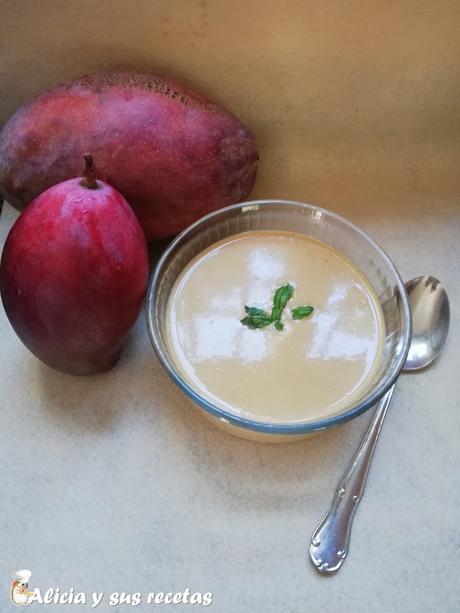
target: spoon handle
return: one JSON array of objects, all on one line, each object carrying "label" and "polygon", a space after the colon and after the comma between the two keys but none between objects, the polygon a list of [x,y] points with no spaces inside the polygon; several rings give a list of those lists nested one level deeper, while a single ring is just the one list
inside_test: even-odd
[{"label": "spoon handle", "polygon": [[312,563],[320,573],[334,573],[341,567],[348,553],[351,529],[354,516],[357,506],[364,492],[368,474],[382,425],[394,391],[394,384],[379,402],[373,417],[357,451],[338,485],[330,507],[325,517],[313,534],[309,550]]}]

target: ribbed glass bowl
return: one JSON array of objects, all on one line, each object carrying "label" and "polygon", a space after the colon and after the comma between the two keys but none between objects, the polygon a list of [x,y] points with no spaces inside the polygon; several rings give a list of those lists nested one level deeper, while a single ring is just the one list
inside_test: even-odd
[{"label": "ribbed glass bowl", "polygon": [[[299,202],[276,200],[263,200],[242,203],[224,208],[207,215],[190,226],[175,239],[164,252],[153,273],[150,281],[146,308],[148,329],[153,346],[161,362],[172,379],[182,391],[218,425],[240,436],[261,440],[295,440],[346,421],[360,414],[374,405],[396,380],[404,364],[410,343],[411,327],[410,309],[404,285],[393,263],[385,253],[367,234],[345,219],[325,209]],[[190,261],[199,253],[217,241],[242,232],[253,230],[278,230],[299,232],[323,241],[343,253],[368,279],[380,301],[385,321],[385,337],[383,353],[375,376],[364,390],[339,412],[321,420],[287,423],[251,419],[222,408],[206,399],[189,384],[181,375],[168,348],[166,340],[166,320],[168,297],[177,278]]]}]

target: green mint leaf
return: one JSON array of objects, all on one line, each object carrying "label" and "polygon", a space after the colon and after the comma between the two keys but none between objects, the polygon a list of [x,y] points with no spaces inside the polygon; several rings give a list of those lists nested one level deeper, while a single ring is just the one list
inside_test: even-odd
[{"label": "green mint leaf", "polygon": [[273,306],[271,315],[273,322],[278,322],[278,325],[275,323],[275,328],[278,330],[282,330],[281,317],[283,311],[287,303],[293,295],[294,289],[292,285],[288,284],[282,286],[276,290],[273,300]]},{"label": "green mint leaf", "polygon": [[285,284],[287,285],[282,286],[276,290],[273,301],[274,309],[279,309],[282,311],[292,296],[293,296],[294,290],[293,286],[289,284]]},{"label": "green mint leaf", "polygon": [[[278,288],[275,293],[273,299],[273,305],[271,315],[264,310],[257,307],[251,307],[246,305],[244,308],[246,315],[240,322],[251,329],[258,329],[263,328],[273,323],[276,330],[281,331],[285,328],[281,320],[284,309],[294,293],[294,287],[289,283]],[[297,320],[309,316],[315,309],[311,306],[299,306],[293,308],[291,312],[292,319]]]},{"label": "green mint leaf", "polygon": [[267,313],[262,309],[255,307],[253,307],[245,306],[244,309],[247,315],[252,316],[261,316],[259,317],[265,316],[269,317],[269,314]]},{"label": "green mint leaf", "polygon": [[292,309],[292,319],[297,320],[301,319],[310,315],[314,310],[315,309],[311,306],[299,306]]},{"label": "green mint leaf", "polygon": [[259,329],[267,326],[271,324],[273,319],[268,315],[249,315],[240,320],[242,324],[246,326],[251,329]]}]

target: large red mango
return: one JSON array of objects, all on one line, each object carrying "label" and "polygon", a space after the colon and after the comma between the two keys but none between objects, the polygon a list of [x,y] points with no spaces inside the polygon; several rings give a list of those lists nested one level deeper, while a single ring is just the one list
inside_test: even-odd
[{"label": "large red mango", "polygon": [[121,192],[133,207],[148,239],[168,237],[175,234],[203,215],[220,207],[246,199],[255,182],[257,158],[255,139],[237,118],[200,95],[166,79],[144,74],[111,73],[90,75],[59,86],[36,97],[19,109],[5,125],[0,135],[0,193],[17,208],[22,208],[50,186],[79,174],[82,155],[90,150],[98,163],[98,176]]},{"label": "large red mango", "polygon": [[137,318],[142,306],[148,279],[148,255],[146,241],[139,223],[129,205],[120,193],[96,178],[93,159],[87,154],[84,178],[73,178],[51,187],[34,200],[16,221],[7,237],[0,264],[0,293],[6,313],[13,327],[23,342],[38,358],[55,369],[78,375],[94,374],[110,369],[117,361],[128,333]]}]

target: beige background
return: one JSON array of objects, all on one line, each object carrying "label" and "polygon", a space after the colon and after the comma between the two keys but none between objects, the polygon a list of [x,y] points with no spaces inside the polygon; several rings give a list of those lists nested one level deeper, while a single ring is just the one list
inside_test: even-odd
[{"label": "beige background", "polygon": [[[274,447],[242,441],[220,432],[192,411],[168,379],[151,351],[142,316],[119,365],[108,375],[83,379],[61,375],[40,364],[19,342],[0,309],[0,362],[3,374],[0,395],[2,490],[0,501],[0,610],[7,610],[7,578],[14,569],[26,567],[33,571],[31,585],[106,591],[212,590],[217,613],[282,613],[348,611],[355,613],[441,613],[458,611],[459,531],[460,486],[458,469],[460,429],[458,357],[460,284],[460,2],[443,0],[356,1],[320,0],[257,1],[53,0],[0,0],[0,122],[6,119],[24,100],[57,82],[91,71],[122,68],[167,73],[217,100],[239,115],[257,134],[261,154],[260,173],[253,197],[287,197],[317,203],[344,214],[370,232],[390,254],[405,278],[428,272],[443,279],[452,301],[452,324],[449,342],[439,362],[426,373],[402,377],[378,449],[366,495],[357,514],[350,557],[340,575],[330,580],[317,576],[306,560],[306,542],[326,509],[334,487],[369,419],[369,414],[306,443]],[[0,223],[2,245],[17,213],[6,205]],[[128,611],[130,607],[101,607],[97,611]]]},{"label": "beige background", "polygon": [[58,82],[89,72],[110,69],[146,70],[170,75],[214,98],[236,113],[257,135],[262,158],[259,179],[254,195],[284,197],[310,201],[340,210],[362,198],[366,214],[388,215],[391,211],[387,206],[409,183],[414,190],[431,193],[433,189],[426,165],[441,179],[436,186],[437,196],[458,193],[459,184],[458,161],[460,125],[460,2],[444,0],[340,0],[233,0],[1,0],[0,5],[0,122],[6,119],[26,99]]}]

